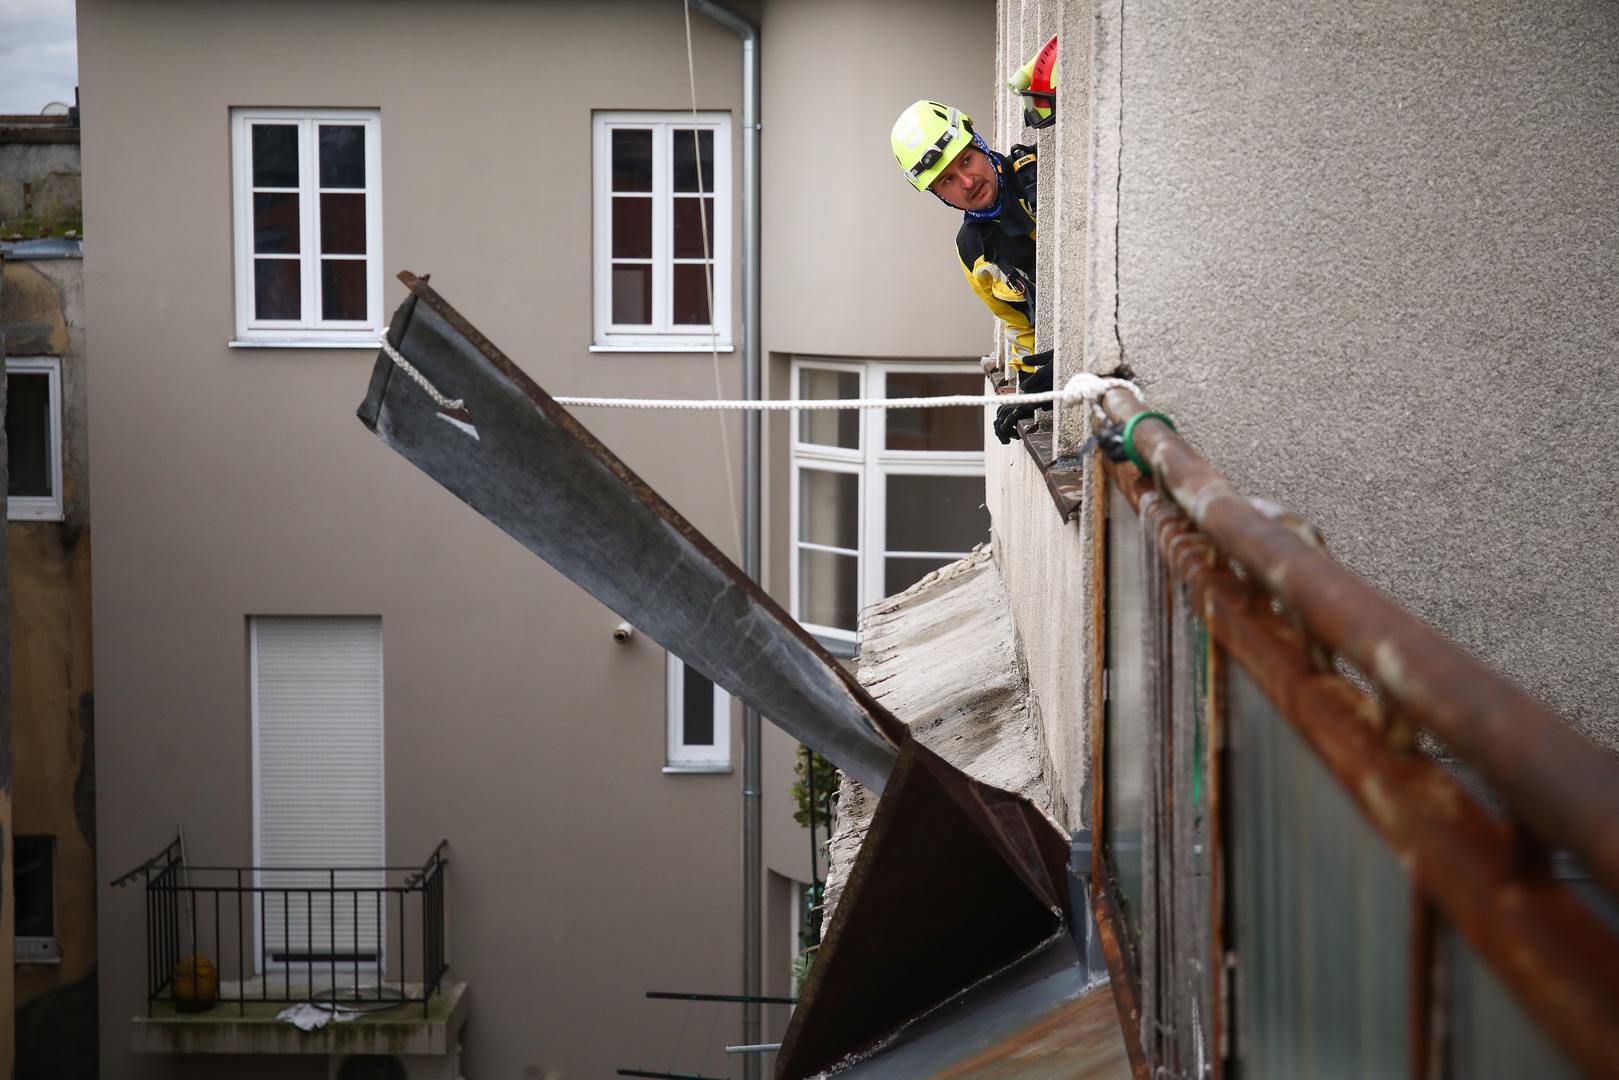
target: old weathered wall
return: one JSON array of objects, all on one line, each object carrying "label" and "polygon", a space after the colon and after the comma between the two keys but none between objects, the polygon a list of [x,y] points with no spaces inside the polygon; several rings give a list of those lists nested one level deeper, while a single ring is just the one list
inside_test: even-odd
[{"label": "old weathered wall", "polygon": [[1619,197],[1619,7],[1579,0],[1535,4],[1125,3],[1111,13],[1122,28],[1116,334],[1126,361],[1204,455],[1243,491],[1277,500],[1316,523],[1339,559],[1612,747],[1619,739],[1619,524],[1612,480],[1619,468]]},{"label": "old weathered wall", "polygon": [[17,1075],[96,1076],[96,934],[94,726],[90,639],[91,587],[82,262],[77,258],[5,261],[0,296],[0,325],[6,328],[10,356],[59,356],[62,374],[63,521],[10,521],[8,533],[14,827],[17,834],[54,837],[56,935],[60,964],[17,964]]},{"label": "old weathered wall", "polygon": [[[1610,416],[1619,388],[1612,359],[1619,346],[1619,146],[1619,14],[1609,5],[1571,2],[1525,9],[1485,3],[1449,9],[1318,4],[1186,5],[1109,0],[1091,6],[1001,0],[998,62],[1010,69],[1056,29],[1062,34],[1060,120],[1041,146],[1040,345],[1057,348],[1058,384],[1078,369],[1109,373],[1126,364],[1197,448],[1245,492],[1279,501],[1319,525],[1339,559],[1612,747],[1619,656],[1619,524],[1611,491],[1619,450]],[[1035,694],[1045,715],[1056,699],[1074,712],[1045,728],[1055,748],[1085,714],[1086,633],[1066,625],[1088,608],[1086,525],[1057,527],[1038,475],[1015,445],[995,468],[992,443],[990,508]],[[1056,423],[1059,453],[1076,447],[1087,432],[1081,410],[1064,410]],[[1010,94],[1001,103],[1001,143],[1027,139]],[[1054,754],[1075,793],[1083,756]]]},{"label": "old weathered wall", "polygon": [[82,226],[80,155],[76,128],[53,125],[8,126],[0,120],[0,238],[20,233],[35,237],[43,226],[57,233]]}]

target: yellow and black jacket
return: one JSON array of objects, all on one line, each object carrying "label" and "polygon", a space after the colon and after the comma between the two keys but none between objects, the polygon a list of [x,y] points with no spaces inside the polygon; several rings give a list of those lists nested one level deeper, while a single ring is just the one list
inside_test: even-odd
[{"label": "yellow and black jacket", "polygon": [[1002,172],[1003,195],[1001,212],[993,218],[966,216],[956,238],[958,254],[970,285],[1005,327],[1013,363],[1021,370],[1034,370],[1018,361],[1034,352],[1037,166],[1035,149],[1016,144],[1005,157]]}]

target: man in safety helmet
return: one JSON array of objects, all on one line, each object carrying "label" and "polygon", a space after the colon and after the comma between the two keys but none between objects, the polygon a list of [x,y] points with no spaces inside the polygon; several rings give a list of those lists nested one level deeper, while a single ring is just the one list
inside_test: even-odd
[{"label": "man in safety helmet", "polygon": [[[963,112],[940,102],[923,99],[908,107],[897,120],[890,135],[893,154],[912,187],[930,193],[965,214],[956,237],[957,254],[972,288],[1005,326],[1011,363],[1019,373],[1020,390],[1031,393],[1052,388],[1051,352],[1034,352],[1037,161],[1034,148],[1015,144],[1005,156],[992,151]],[[1026,118],[1031,126],[1044,126],[1054,120],[1055,37],[1013,78],[1013,89],[1032,99]],[[1034,407],[1013,405],[1000,408],[993,429],[1004,444],[1017,437],[1015,421],[1033,415]]]}]

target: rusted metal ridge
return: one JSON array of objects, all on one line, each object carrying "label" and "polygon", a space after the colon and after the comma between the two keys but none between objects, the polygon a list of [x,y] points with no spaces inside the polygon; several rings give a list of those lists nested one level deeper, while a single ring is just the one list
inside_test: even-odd
[{"label": "rusted metal ridge", "polygon": [[[913,1020],[1058,936],[1066,937],[1074,916],[1067,879],[1070,844],[1052,820],[1026,798],[976,781],[911,737],[903,743],[889,789],[882,796],[782,1043],[775,1074],[778,1080],[806,1080],[870,1050]],[[1083,961],[1068,943],[1062,965],[1070,968]]]},{"label": "rusted metal ridge", "polygon": [[[1134,430],[1134,442],[1168,492],[1202,532],[1253,575],[1323,642],[1369,676],[1394,704],[1476,768],[1501,796],[1512,814],[1546,848],[1568,848],[1612,895],[1619,896],[1619,762],[1571,728],[1520,688],[1494,672],[1298,536],[1258,511],[1166,424],[1146,418]],[[1133,395],[1115,389],[1102,402],[1110,418],[1122,423],[1144,409]]]},{"label": "rusted metal ridge", "polygon": [[[1337,672],[1323,671],[1304,633],[1256,599],[1255,583],[1238,577],[1202,532],[1131,466],[1107,462],[1104,467],[1147,525],[1173,576],[1189,586],[1195,608],[1220,648],[1245,670],[1332,775],[1411,876],[1416,887],[1495,970],[1519,1000],[1588,1076],[1619,1077],[1619,939],[1546,865],[1526,861],[1511,825],[1493,817],[1443,768],[1422,754],[1396,749],[1377,719],[1378,705]],[[1432,957],[1420,920],[1413,924],[1413,954]],[[1428,1039],[1431,1011],[1412,1020]]]},{"label": "rusted metal ridge", "polygon": [[359,417],[379,438],[508,534],[696,670],[876,791],[884,787],[905,728],[754,582],[419,277],[405,271],[397,276],[412,293],[394,314],[387,339],[433,386],[465,407],[445,409],[380,351]]}]

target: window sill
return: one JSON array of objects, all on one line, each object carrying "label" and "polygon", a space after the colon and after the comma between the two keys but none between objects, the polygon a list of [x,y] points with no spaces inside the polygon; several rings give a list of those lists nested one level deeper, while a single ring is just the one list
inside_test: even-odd
[{"label": "window sill", "polygon": [[715,346],[688,344],[657,344],[591,344],[587,350],[592,353],[631,353],[650,354],[673,353],[695,353],[706,354],[714,352],[731,353],[735,351],[733,346],[728,344]]},{"label": "window sill", "polygon": [[662,773],[670,775],[714,775],[729,774],[734,771],[730,765],[666,765],[661,769]]},{"label": "window sill", "polygon": [[384,332],[379,330],[374,338],[368,340],[352,339],[244,339],[238,338],[228,341],[228,348],[307,349],[363,349],[375,351],[379,348],[377,342]]}]

